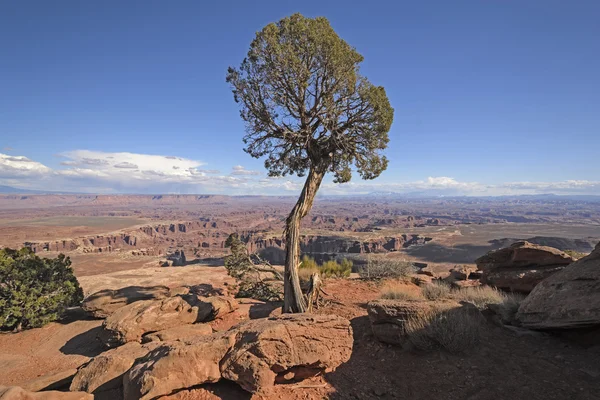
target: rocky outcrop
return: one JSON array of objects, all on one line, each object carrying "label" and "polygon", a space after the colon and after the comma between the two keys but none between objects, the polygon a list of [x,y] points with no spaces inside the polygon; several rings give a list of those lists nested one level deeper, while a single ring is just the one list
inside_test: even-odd
[{"label": "rocky outcrop", "polygon": [[221,379],[220,362],[235,343],[235,331],[228,332],[207,336],[198,337],[188,342],[174,342],[163,345],[154,350],[138,361],[124,377],[123,382],[125,400],[136,400],[153,399],[163,395],[170,394],[177,390],[196,386],[204,383],[215,382]]},{"label": "rocky outcrop", "polygon": [[247,391],[256,392],[273,385],[277,382],[299,380],[333,370],[350,358],[353,342],[352,330],[349,321],[341,317],[326,315],[286,314],[276,318],[252,320],[239,327],[235,344],[221,362],[221,370],[223,378],[234,381]]},{"label": "rocky outcrop", "polygon": [[171,253],[167,254],[167,261],[170,261],[170,265],[173,266],[185,266],[186,264],[186,258],[185,254],[183,250],[178,249]]},{"label": "rocky outcrop", "polygon": [[485,284],[516,292],[528,293],[543,280],[560,271],[572,262],[573,258],[564,252],[550,247],[536,245],[525,241],[513,243],[509,247],[490,252],[476,260],[477,268],[482,271],[481,281]]},{"label": "rocky outcrop", "polygon": [[70,388],[71,391],[81,391],[95,394],[98,397],[110,398],[110,397],[120,393],[122,386],[123,374],[131,368],[137,358],[143,357],[151,350],[159,345],[156,343],[142,345],[136,342],[130,342],[118,348],[109,350],[95,357],[89,362],[79,369],[72,382]]},{"label": "rocky outcrop", "polygon": [[162,299],[168,297],[170,292],[168,287],[164,286],[140,287],[142,286],[131,286],[114,290],[107,289],[92,294],[84,299],[81,308],[94,318],[107,318],[120,308],[137,301]]},{"label": "rocky outcrop", "polygon": [[170,342],[157,348],[138,361],[124,377],[124,387],[125,399],[150,399],[224,378],[235,382],[248,391],[259,392],[279,382],[290,380],[300,380],[310,376],[333,370],[350,358],[353,343],[352,330],[349,321],[338,316],[298,314],[288,314],[277,317],[246,321],[228,331],[180,342]]},{"label": "rocky outcrop", "polygon": [[218,296],[208,297],[191,294],[180,295],[160,300],[147,300],[135,302],[118,309],[104,321],[99,337],[108,347],[113,347],[133,341],[140,342],[146,333],[162,331],[180,326],[211,320],[222,316],[233,311],[239,307],[237,301],[231,297]]},{"label": "rocky outcrop", "polygon": [[[300,248],[302,253],[370,253],[396,251],[414,245],[424,244],[433,239],[431,238],[415,234],[411,235],[406,234],[396,237],[385,237],[363,241],[354,240],[350,238],[337,237],[333,236],[317,236],[305,235],[300,237]],[[270,248],[275,248],[284,249],[285,242],[279,238],[256,238],[252,235],[240,238],[248,244],[249,250],[252,252]]]},{"label": "rocky outcrop", "polygon": [[447,310],[460,307],[460,304],[453,302],[432,302],[417,300],[384,300],[371,301],[367,305],[367,310],[373,333],[376,339],[382,342],[390,344],[403,346],[407,341],[406,325],[409,320],[423,317],[436,310]]},{"label": "rocky outcrop", "polygon": [[0,386],[0,400],[94,400],[94,396],[84,392],[65,392],[55,391],[33,392],[29,391],[17,386],[12,386],[8,387],[4,386]]},{"label": "rocky outcrop", "polygon": [[449,271],[450,273],[450,278],[457,281],[464,281],[468,279],[472,273],[476,272],[477,268],[466,265],[456,265]]},{"label": "rocky outcrop", "polygon": [[103,329],[98,335],[101,341],[108,347],[115,347],[133,341],[139,342],[145,333],[158,331],[182,325],[191,324],[198,321],[198,314],[208,314],[212,311],[210,305],[205,305],[201,311],[198,305],[193,305],[180,296],[176,296],[160,300],[147,300],[135,302],[120,308],[107,318],[102,325]]},{"label": "rocky outcrop", "polygon": [[582,258],[541,282],[527,297],[520,305],[517,318],[524,327],[535,329],[571,329],[600,326],[600,243],[590,255]]}]

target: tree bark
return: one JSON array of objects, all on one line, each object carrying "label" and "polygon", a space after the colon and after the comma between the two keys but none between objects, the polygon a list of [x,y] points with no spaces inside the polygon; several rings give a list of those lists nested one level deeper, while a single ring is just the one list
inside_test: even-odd
[{"label": "tree bark", "polygon": [[284,302],[283,313],[301,313],[306,311],[307,306],[300,285],[298,274],[298,267],[300,259],[299,238],[300,240],[300,224],[302,219],[307,215],[311,208],[318,189],[327,170],[317,165],[310,169],[301,194],[296,204],[287,218],[285,231],[286,241],[286,256],[284,276]]}]

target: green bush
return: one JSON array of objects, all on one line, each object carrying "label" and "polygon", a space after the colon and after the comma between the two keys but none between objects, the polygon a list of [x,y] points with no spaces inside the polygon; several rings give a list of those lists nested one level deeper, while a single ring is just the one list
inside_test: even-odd
[{"label": "green bush", "polygon": [[321,275],[326,278],[331,277],[342,278],[346,278],[350,276],[352,269],[353,263],[347,259],[343,259],[340,264],[336,261],[332,260],[326,262],[320,267]]},{"label": "green bush", "polygon": [[79,305],[83,299],[83,292],[73,272],[70,259],[62,254],[53,259],[41,258],[35,255],[31,250],[25,248],[21,250],[0,249],[0,330],[18,330],[43,326],[45,324],[59,319],[67,307]]}]

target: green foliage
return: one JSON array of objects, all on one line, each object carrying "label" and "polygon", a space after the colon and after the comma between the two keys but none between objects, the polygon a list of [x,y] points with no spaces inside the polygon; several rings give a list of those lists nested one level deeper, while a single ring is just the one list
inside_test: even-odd
[{"label": "green foliage", "polygon": [[[280,277],[279,273],[270,265],[257,266],[248,251],[245,244],[239,239],[238,235],[234,233],[229,236],[224,245],[230,248],[231,254],[224,258],[224,264],[229,275],[236,279],[238,292],[235,297],[244,298],[251,298],[263,301],[278,301],[282,300],[281,285],[277,281]],[[275,279],[268,280],[263,274],[268,274],[273,275]],[[254,255],[254,258],[259,262],[265,262]]]},{"label": "green foliage", "polygon": [[364,57],[337,35],[325,17],[307,18],[298,13],[266,26],[256,34],[246,57],[238,68],[229,67],[226,80],[231,86],[235,101],[240,104],[240,114],[246,125],[245,151],[255,158],[266,157],[265,164],[270,176],[284,176],[290,174],[304,176],[309,169],[334,173],[334,182],[348,182],[351,178],[351,164],[363,179],[375,179],[387,167],[388,161],[380,152],[387,147],[394,112],[383,87],[375,86],[359,73],[359,66]]},{"label": "green foliage", "polygon": [[248,251],[245,244],[239,239],[238,235],[234,233],[228,237],[225,243],[225,247],[231,249],[231,254],[225,257],[224,258],[224,265],[229,275],[236,279],[242,279],[244,275],[248,273],[253,265]]},{"label": "green foliage", "polygon": [[585,253],[574,250],[566,250],[563,252],[567,254],[570,256],[575,260],[577,260],[584,257],[588,255],[590,253]]},{"label": "green foliage", "polygon": [[308,280],[314,272],[319,272],[323,278],[328,278],[332,277],[341,278],[345,278],[349,277],[352,271],[353,264],[351,260],[345,259],[341,260],[339,263],[334,260],[327,261],[319,266],[314,259],[304,254],[299,268],[299,272],[301,276],[301,280]]},{"label": "green foliage", "polygon": [[42,326],[61,317],[66,307],[79,305],[83,299],[83,292],[73,272],[70,259],[61,254],[55,259],[39,258],[30,249],[24,248],[20,250],[4,249],[0,250],[0,330],[17,330]]},{"label": "green foliage", "polygon": [[302,269],[318,270],[318,265],[316,261],[311,257],[304,255],[302,258],[299,268]]},{"label": "green foliage", "polygon": [[344,259],[339,263],[333,260],[325,262],[321,267],[321,272],[322,276],[326,277],[346,278],[350,276],[352,269],[353,264],[350,260]]}]

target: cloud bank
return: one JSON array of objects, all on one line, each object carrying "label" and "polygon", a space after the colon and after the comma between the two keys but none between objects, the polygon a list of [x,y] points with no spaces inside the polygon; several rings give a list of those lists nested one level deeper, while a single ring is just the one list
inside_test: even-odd
[{"label": "cloud bank", "polygon": [[[179,193],[184,194],[201,193],[244,194],[297,194],[302,188],[303,180],[296,178],[276,178],[265,177],[264,173],[247,169],[241,165],[232,166],[230,173],[221,173],[218,169],[207,168],[204,162],[168,155],[153,155],[124,152],[113,153],[87,150],[73,150],[58,155],[63,159],[58,168],[52,168],[23,156],[15,156],[0,153],[0,184],[25,189],[72,192],[105,193]],[[364,194],[375,192],[389,192],[438,196],[455,196],[459,195],[480,196],[552,193],[559,194],[587,194],[600,195],[600,181],[572,180],[553,182],[510,182],[493,185],[476,182],[462,182],[451,177],[437,176],[411,182],[394,182],[379,180],[369,182],[357,180],[345,184],[323,183],[320,193],[329,195]]]}]

